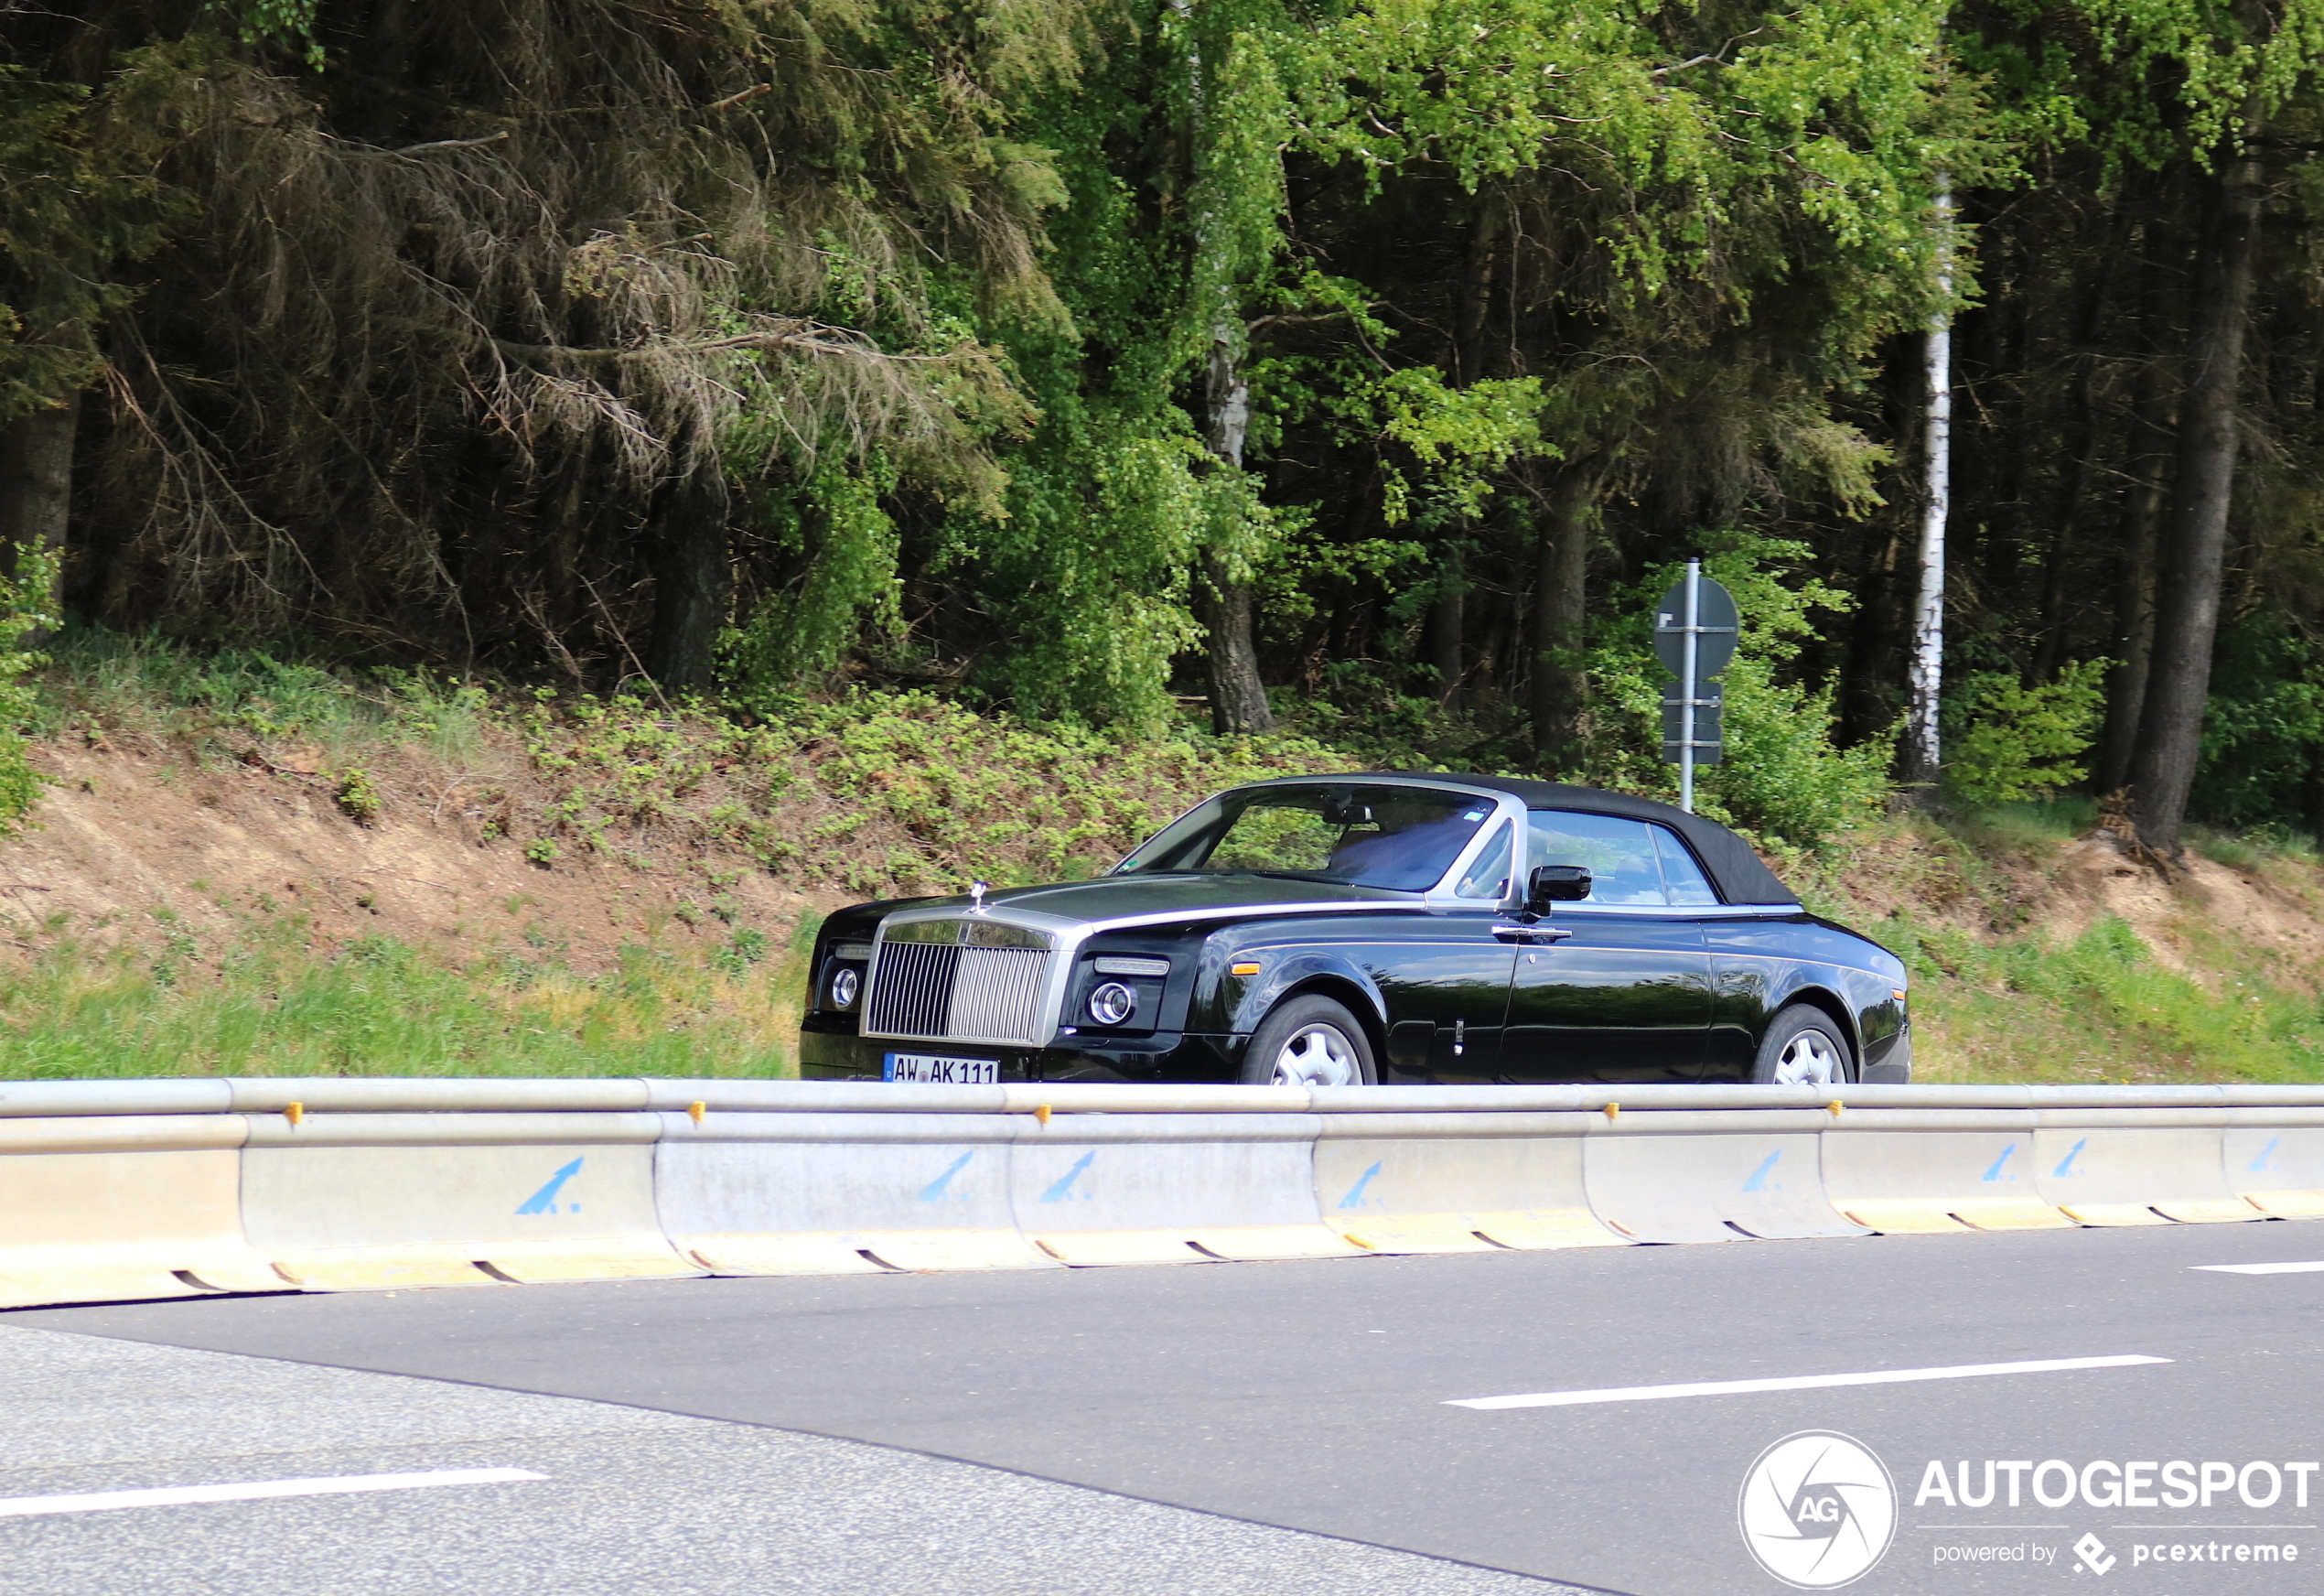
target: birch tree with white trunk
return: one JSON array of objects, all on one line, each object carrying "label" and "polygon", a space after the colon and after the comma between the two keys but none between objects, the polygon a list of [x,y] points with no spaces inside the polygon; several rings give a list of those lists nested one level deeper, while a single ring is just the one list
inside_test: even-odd
[{"label": "birch tree with white trunk", "polygon": [[1950,454],[1952,415],[1951,347],[1953,202],[1949,176],[1939,175],[1931,204],[1931,224],[1936,235],[1937,287],[1942,302],[1931,317],[1925,337],[1924,489],[1918,564],[1919,580],[1912,628],[1905,778],[1924,803],[1932,794],[1942,764],[1940,716],[1942,678],[1947,528],[1951,499]]}]

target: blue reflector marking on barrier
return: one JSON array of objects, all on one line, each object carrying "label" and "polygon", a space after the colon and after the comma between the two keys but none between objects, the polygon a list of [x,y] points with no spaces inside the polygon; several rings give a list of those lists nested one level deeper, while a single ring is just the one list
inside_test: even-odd
[{"label": "blue reflector marking on barrier", "polygon": [[1094,1157],[1093,1151],[1084,1153],[1071,1167],[1064,1176],[1047,1190],[1038,1200],[1043,1202],[1055,1202],[1069,1200],[1071,1189],[1081,1172],[1092,1164]]},{"label": "blue reflector marking on barrier", "polygon": [[1755,1192],[1762,1191],[1781,1191],[1781,1185],[1770,1185],[1768,1181],[1769,1175],[1772,1172],[1781,1155],[1781,1148],[1772,1151],[1746,1181],[1741,1189],[1746,1192]]},{"label": "blue reflector marking on barrier", "polygon": [[[584,1158],[576,1158],[554,1174],[546,1183],[515,1211],[520,1215],[550,1213],[555,1212],[555,1199],[565,1183],[579,1172],[585,1161]],[[578,1204],[573,1204],[573,1211],[578,1212]]]},{"label": "blue reflector marking on barrier", "polygon": [[974,1148],[958,1158],[918,1194],[918,1202],[937,1202],[945,1198],[950,1181],[974,1156]]},{"label": "blue reflector marking on barrier", "polygon": [[2004,1175],[2004,1168],[2017,1149],[2017,1144],[2012,1143],[2006,1147],[1982,1178],[1983,1182],[1994,1182],[2005,1180],[2014,1181],[2014,1175]]},{"label": "blue reflector marking on barrier", "polygon": [[2248,1166],[2248,1172],[2260,1172],[2265,1170],[2274,1152],[2280,1142],[2280,1135],[2272,1138],[2260,1153]]},{"label": "blue reflector marking on barrier", "polygon": [[2071,1167],[2080,1153],[2087,1145],[2087,1138],[2083,1138],[2076,1142],[2053,1172],[2054,1177],[2060,1178],[2067,1177],[2071,1172]]},{"label": "blue reflector marking on barrier", "polygon": [[1362,1194],[1372,1180],[1379,1174],[1383,1167],[1383,1161],[1375,1161],[1361,1175],[1337,1206],[1341,1209],[1353,1209],[1362,1205]]}]

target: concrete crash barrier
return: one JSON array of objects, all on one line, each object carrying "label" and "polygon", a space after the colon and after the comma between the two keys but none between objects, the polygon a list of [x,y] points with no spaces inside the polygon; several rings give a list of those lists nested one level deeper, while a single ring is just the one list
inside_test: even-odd
[{"label": "concrete crash barrier", "polygon": [[2222,1127],[2223,1173],[2238,1195],[2268,1216],[2279,1218],[2324,1217],[2324,1110],[2238,1109],[2225,1110],[2227,1123]]},{"label": "concrete crash barrier", "polygon": [[1018,1233],[1011,1198],[1010,1159],[1017,1122],[995,1115],[946,1114],[864,1116],[796,1113],[706,1114],[699,1123],[686,1113],[665,1114],[655,1159],[655,1201],[664,1233],[682,1255],[714,1275],[779,1275],[1060,1267],[1056,1259]]},{"label": "concrete crash barrier", "polygon": [[499,1114],[449,1115],[353,1114],[304,1117],[253,1116],[242,1160],[242,1215],[245,1236],[285,1281],[306,1289],[337,1290],[395,1287],[672,1277],[703,1272],[669,1246],[656,1213],[652,1165],[661,1120],[645,1113]]},{"label": "concrete crash barrier", "polygon": [[1324,1224],[1359,1247],[1383,1252],[1426,1253],[1533,1249],[1628,1244],[1591,1212],[1583,1177],[1583,1136],[1598,1116],[1577,1113],[1473,1115],[1424,1113],[1406,1115],[1326,1115],[1313,1152],[1317,1201]]},{"label": "concrete crash barrier", "polygon": [[248,1128],[241,1117],[218,1112],[0,1120],[0,1308],[85,1300],[118,1300],[286,1289],[265,1257],[245,1245],[239,1209],[239,1150]]},{"label": "concrete crash barrier", "polygon": [[2029,1110],[1938,1110],[1921,1113],[1848,1109],[1823,1131],[1821,1153],[1824,1185],[1828,1201],[1844,1216],[1876,1232],[1897,1233],[2071,1228],[2078,1224],[2042,1198],[2036,1187],[2033,1113]]},{"label": "concrete crash barrier", "polygon": [[2033,1166],[2037,1187],[2044,1200],[2081,1224],[2098,1226],[2247,1221],[2264,1217],[2263,1211],[2242,1197],[2227,1179],[2224,1159],[2224,1113],[2217,1109],[2176,1109],[2153,1116],[2134,1109],[2039,1110],[2034,1136]]},{"label": "concrete crash barrier", "polygon": [[1312,1116],[1297,1115],[1157,1115],[1026,1116],[1011,1153],[1010,1187],[1016,1227],[1036,1247],[1058,1262],[1077,1265],[1219,1261],[1359,1256],[1364,1250],[1324,1224],[1318,1210],[1312,1148],[1319,1127]]},{"label": "concrete crash barrier", "polygon": [[1040,1084],[949,1087],[853,1082],[328,1080],[0,1083],[0,1305],[290,1289],[686,1276],[1028,1267],[1427,1252],[2324,1216],[2324,1089],[2310,1087],[1769,1087],[1680,1085],[1295,1088]]},{"label": "concrete crash barrier", "polygon": [[1584,1138],[1584,1180],[1591,1212],[1609,1227],[1634,1241],[1665,1243],[1863,1235],[1871,1229],[1845,1217],[1825,1199],[1820,1164],[1822,1135],[1832,1119],[1826,1111],[1775,1109],[1748,1114],[1671,1112],[1608,1116]]}]

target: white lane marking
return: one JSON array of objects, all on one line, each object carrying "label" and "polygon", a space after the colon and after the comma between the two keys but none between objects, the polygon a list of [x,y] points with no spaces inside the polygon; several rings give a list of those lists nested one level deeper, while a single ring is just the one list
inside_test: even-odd
[{"label": "white lane marking", "polygon": [[2171,1359],[2137,1354],[2084,1358],[1986,1364],[1930,1368],[1529,1394],[1451,1400],[1443,1405],[1488,1409],[1575,1405],[1901,1383],[2006,1375],[2067,1371],[2171,1363]]},{"label": "white lane marking", "polygon": [[2252,1275],[2265,1275],[2324,1271],[2324,1261],[2200,1266],[2190,1266],[2194,1269],[2214,1272],[2223,1272]]},{"label": "white lane marking", "polygon": [[521,1469],[495,1468],[317,1478],[0,1499],[0,1516],[21,1516],[203,1503],[541,1480],[549,1476]]}]

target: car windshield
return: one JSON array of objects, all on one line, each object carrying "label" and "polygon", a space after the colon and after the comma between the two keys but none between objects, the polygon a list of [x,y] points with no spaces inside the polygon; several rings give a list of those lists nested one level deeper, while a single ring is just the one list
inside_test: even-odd
[{"label": "car windshield", "polygon": [[1495,808],[1486,798],[1426,789],[1359,784],[1243,790],[1224,794],[1189,814],[1123,863],[1117,873],[1179,871],[1272,876],[1413,891],[1435,887]]}]

